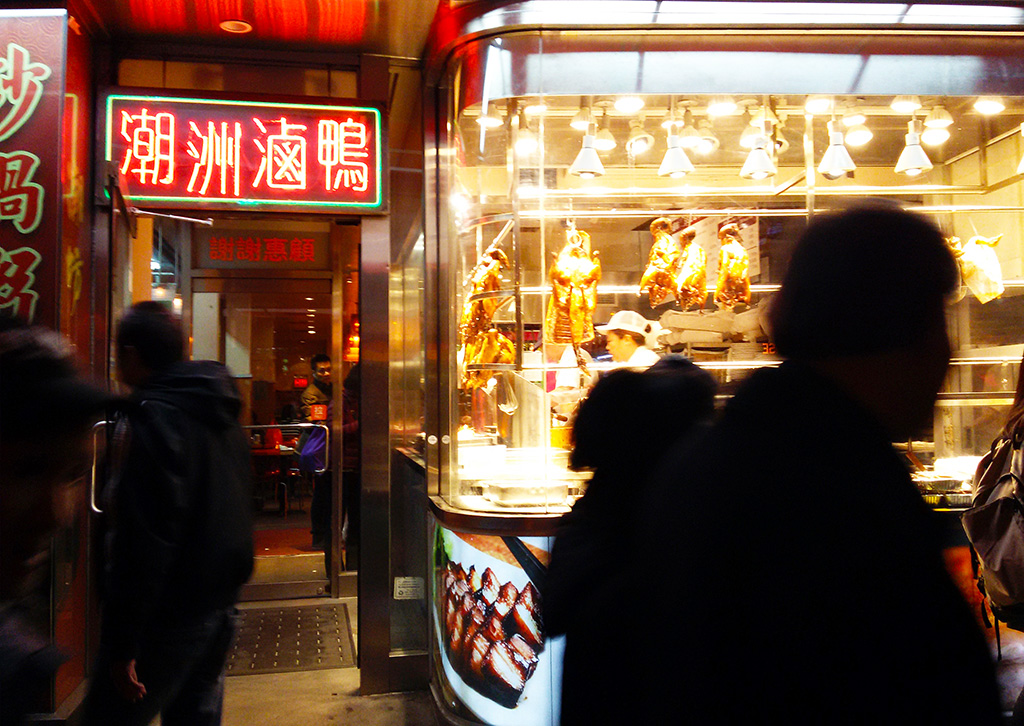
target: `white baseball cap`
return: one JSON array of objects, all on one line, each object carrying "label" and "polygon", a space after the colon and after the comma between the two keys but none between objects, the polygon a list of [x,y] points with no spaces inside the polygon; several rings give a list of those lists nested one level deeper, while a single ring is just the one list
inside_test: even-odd
[{"label": "white baseball cap", "polygon": [[602,333],[615,330],[620,330],[637,333],[646,337],[656,331],[657,324],[651,322],[635,311],[627,310],[620,310],[613,315],[606,325],[596,326],[597,330]]}]

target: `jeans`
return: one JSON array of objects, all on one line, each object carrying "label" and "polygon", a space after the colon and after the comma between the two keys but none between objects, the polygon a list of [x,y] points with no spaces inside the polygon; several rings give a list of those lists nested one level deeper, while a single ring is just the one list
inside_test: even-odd
[{"label": "jeans", "polygon": [[164,626],[155,625],[143,638],[136,664],[138,679],[146,688],[146,696],[136,704],[126,701],[115,690],[110,673],[111,659],[102,646],[95,665],[86,701],[83,722],[84,726],[147,726],[159,713],[162,726],[220,726],[224,687],[224,665],[231,647],[236,625],[235,608],[213,612],[189,623]]}]

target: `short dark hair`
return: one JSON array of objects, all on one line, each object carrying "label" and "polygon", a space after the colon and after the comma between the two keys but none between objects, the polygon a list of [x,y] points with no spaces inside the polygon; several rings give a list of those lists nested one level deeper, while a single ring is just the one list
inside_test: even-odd
[{"label": "short dark hair", "polygon": [[938,227],[924,217],[883,202],[869,202],[813,220],[797,244],[781,289],[772,300],[769,315],[772,336],[778,352],[785,357],[809,360],[890,350],[916,343],[931,332],[931,326],[942,319],[943,304],[958,283],[957,265]]},{"label": "short dark hair", "polygon": [[330,364],[331,360],[329,356],[320,352],[319,354],[316,354],[312,357],[310,365],[311,369],[315,371],[318,364],[322,363],[326,363]]},{"label": "short dark hair", "polygon": [[164,304],[157,301],[143,301],[132,305],[119,322],[116,335],[116,344],[119,352],[129,347],[133,348],[138,352],[141,362],[152,371],[161,371],[184,359],[184,339],[178,318]]},{"label": "short dark hair", "polygon": [[621,329],[614,329],[607,332],[613,332],[621,338],[630,338],[638,346],[646,346],[646,338],[643,334],[633,331],[629,331]]},{"label": "short dark hair", "polygon": [[83,428],[99,417],[112,398],[107,392],[81,377],[70,347],[56,333],[38,326],[30,326],[19,319],[0,314],[0,440],[21,441],[45,434],[61,434]]}]

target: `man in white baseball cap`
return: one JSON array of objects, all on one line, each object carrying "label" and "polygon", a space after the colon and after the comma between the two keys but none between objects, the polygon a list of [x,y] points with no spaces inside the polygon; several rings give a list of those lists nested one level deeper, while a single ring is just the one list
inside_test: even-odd
[{"label": "man in white baseball cap", "polygon": [[656,322],[649,321],[637,312],[628,310],[620,310],[614,314],[606,325],[596,327],[597,330],[607,336],[607,348],[614,362],[630,368],[646,369],[661,359],[649,346],[649,342],[654,341],[658,326]]}]

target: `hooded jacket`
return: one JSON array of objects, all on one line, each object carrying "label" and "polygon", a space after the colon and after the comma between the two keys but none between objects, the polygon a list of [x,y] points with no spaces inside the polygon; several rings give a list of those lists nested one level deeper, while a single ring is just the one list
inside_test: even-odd
[{"label": "hooded jacket", "polygon": [[242,402],[225,366],[211,361],[180,362],[150,378],[136,389],[115,429],[113,458],[114,474],[105,494],[113,521],[108,537],[108,587],[103,619],[103,640],[116,660],[137,657],[140,640],[148,629],[192,622],[215,610],[232,606],[253,568],[251,477],[248,444],[238,420]]}]

